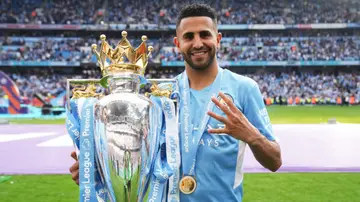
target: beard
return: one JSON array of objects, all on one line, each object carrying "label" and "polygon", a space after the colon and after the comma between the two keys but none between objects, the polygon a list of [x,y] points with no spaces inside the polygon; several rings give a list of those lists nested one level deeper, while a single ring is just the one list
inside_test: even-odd
[{"label": "beard", "polygon": [[[213,62],[215,58],[215,47],[209,47],[205,48],[206,47],[199,49],[192,49],[186,52],[187,53],[182,52],[183,57],[186,62],[192,69],[197,70],[204,70],[208,69]],[[195,61],[191,58],[192,54],[190,53],[194,51],[207,51],[206,54],[207,54],[207,58],[206,58],[202,61]]]}]

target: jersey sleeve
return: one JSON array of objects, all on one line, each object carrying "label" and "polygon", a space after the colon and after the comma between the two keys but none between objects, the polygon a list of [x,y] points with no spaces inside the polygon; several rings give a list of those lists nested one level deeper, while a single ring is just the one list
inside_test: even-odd
[{"label": "jersey sleeve", "polygon": [[257,83],[254,83],[246,95],[244,111],[244,114],[251,124],[259,130],[261,134],[265,136],[268,140],[275,141],[275,138],[273,134],[272,125],[262,96],[259,87]]}]

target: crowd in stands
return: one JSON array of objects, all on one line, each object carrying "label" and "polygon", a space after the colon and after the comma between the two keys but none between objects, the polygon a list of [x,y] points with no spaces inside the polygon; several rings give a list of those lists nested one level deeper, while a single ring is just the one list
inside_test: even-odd
[{"label": "crowd in stands", "polygon": [[35,38],[35,40],[29,40],[32,38],[26,38],[24,39],[15,37],[15,39],[9,38],[2,38],[2,43],[0,47],[0,60],[3,61],[67,61],[78,62],[85,57],[85,51],[81,50],[80,48],[85,45],[84,40],[79,38],[74,39],[44,38]]},{"label": "crowd in stands", "polygon": [[[71,37],[67,38],[59,37],[23,37],[25,38],[17,37],[0,37],[0,61],[45,61],[68,62],[94,62],[95,58],[91,48],[91,44],[96,44],[100,45],[100,41],[95,38],[87,38]],[[160,44],[149,40],[147,44],[154,46],[153,55],[157,54],[159,51]],[[113,48],[120,41],[116,39],[109,39],[108,41]],[[135,46],[141,44],[140,39],[129,41]]]},{"label": "crowd in stands", "polygon": [[[3,0],[0,4],[0,23],[50,24],[92,24],[111,23],[134,24],[142,23],[159,24],[175,24],[177,15],[182,7],[186,4],[199,1],[186,0],[177,2],[165,0],[145,1],[147,0],[125,0],[121,1],[111,0],[104,1],[94,0],[85,0],[81,1],[71,0],[58,1],[54,0],[43,1],[39,0]],[[322,23],[352,23],[360,22],[360,2],[356,0],[339,1],[333,0],[300,1],[294,0],[283,1],[261,0],[210,0],[206,1],[200,1],[209,4],[218,11],[218,24],[299,24]]]},{"label": "crowd in stands", "polygon": [[[320,37],[238,37],[224,38],[221,44],[221,48],[218,52],[218,58],[222,61],[339,61],[360,60],[360,36],[322,36]],[[0,37],[0,61],[62,61],[71,62],[96,61],[90,47],[92,43],[101,44],[98,40],[91,38],[63,38],[59,37],[39,38],[25,37],[27,38],[11,37],[4,38]],[[172,43],[170,38],[166,39],[156,40],[149,39],[149,45],[155,46],[152,56],[151,62],[156,62],[183,61],[183,57],[177,50]],[[114,47],[118,40],[112,39],[110,42]],[[140,44],[140,40],[132,41],[135,46]]]},{"label": "crowd in stands", "polygon": [[[246,74],[245,76],[252,78],[258,83],[264,99],[267,104],[295,104],[299,105],[304,104],[360,104],[360,73],[317,73],[317,74],[308,72],[298,73],[283,73],[258,72],[253,74]],[[10,74],[11,78],[15,81],[20,91],[22,98],[29,101],[35,97],[35,93],[46,99],[50,99],[55,97],[65,91],[66,87],[66,79],[73,78],[79,79],[84,78],[100,78],[99,71],[98,70],[83,70],[82,74],[77,75],[73,74],[69,75],[64,75],[52,73],[48,71],[31,71],[27,73]],[[179,72],[168,68],[166,69],[147,69],[146,78],[174,78]]]},{"label": "crowd in stands", "polygon": [[[218,52],[218,58],[223,61],[332,61],[355,60],[360,60],[360,37],[353,37],[336,36],[332,37],[262,37],[230,38],[224,38],[221,44],[221,48]],[[167,62],[172,61],[184,61],[182,56],[173,45],[169,44],[160,51],[159,60]]]},{"label": "crowd in stands", "polygon": [[273,73],[255,74],[245,75],[257,81],[264,98],[268,104],[336,104],[340,104],[347,103],[351,104],[360,103],[360,73],[340,73],[336,75],[333,73],[322,73],[316,74],[307,72],[303,73],[294,73],[279,73],[277,74]]},{"label": "crowd in stands", "polygon": [[[43,24],[66,24],[70,25],[114,23],[127,24],[153,24],[162,25],[175,24],[177,15],[184,4],[195,2],[188,0],[175,2],[166,0],[125,0],[121,1],[109,0],[85,0],[81,1],[69,0],[60,1],[52,0],[1,0],[0,5],[0,23]],[[355,31],[348,35],[341,32],[328,35],[321,35],[308,37],[299,35],[273,36],[262,36],[252,33],[247,36],[224,36],[217,57],[221,61],[360,61],[360,37]],[[218,11],[218,24],[298,24],[321,23],[360,23],[360,1],[356,0],[337,1],[333,0],[299,1],[293,0],[281,1],[259,0],[210,0],[205,1]],[[261,73],[246,75],[258,82],[265,101],[269,104],[319,104],[360,103],[360,74],[342,73],[337,74],[289,73]],[[100,44],[99,38],[58,36],[50,37],[28,37],[13,37],[0,34],[0,62],[17,61],[26,61],[77,62],[84,63],[96,61],[90,47],[92,43]],[[65,75],[43,70],[12,74],[11,77],[16,83],[24,100],[32,100],[35,94],[47,99],[55,97],[64,92],[67,78],[99,78],[99,72],[89,69],[84,69],[81,75]],[[148,45],[155,46],[150,62],[160,62],[183,61],[183,57],[172,44],[172,38],[148,39]],[[166,68],[162,70],[156,69],[148,69],[146,78],[172,78],[179,73],[174,69]],[[114,47],[118,39],[109,39],[110,44]],[[135,46],[140,44],[140,39],[130,41]],[[0,92],[0,97],[4,97],[4,92]]]},{"label": "crowd in stands", "polygon": [[10,23],[33,24],[98,24],[98,20],[101,16],[101,9],[103,5],[103,1],[95,0],[85,0],[81,1],[71,0],[66,0],[62,1],[52,0],[45,1],[39,0],[4,0],[0,2],[0,23]]}]

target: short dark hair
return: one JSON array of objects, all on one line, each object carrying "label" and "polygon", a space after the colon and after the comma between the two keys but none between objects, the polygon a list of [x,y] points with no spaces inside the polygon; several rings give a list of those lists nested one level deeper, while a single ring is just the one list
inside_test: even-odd
[{"label": "short dark hair", "polygon": [[203,16],[211,18],[213,21],[216,28],[217,26],[217,14],[215,10],[213,8],[206,4],[196,3],[193,4],[187,5],[184,7],[183,7],[178,16],[176,24],[176,27],[177,29],[180,24],[181,20],[188,17],[201,17]]}]

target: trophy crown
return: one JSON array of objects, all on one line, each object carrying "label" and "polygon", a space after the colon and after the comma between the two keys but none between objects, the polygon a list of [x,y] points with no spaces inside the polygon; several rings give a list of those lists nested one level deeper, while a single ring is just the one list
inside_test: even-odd
[{"label": "trophy crown", "polygon": [[101,45],[99,50],[97,50],[97,45],[93,43],[91,47],[97,58],[97,61],[101,69],[103,76],[107,76],[109,73],[129,71],[137,74],[144,75],[148,61],[150,55],[154,47],[146,45],[147,38],[144,34],[141,38],[143,42],[136,48],[133,47],[127,38],[128,35],[126,31],[121,31],[122,39],[120,40],[115,48],[112,48],[106,40],[106,36],[104,34],[100,35]]}]

